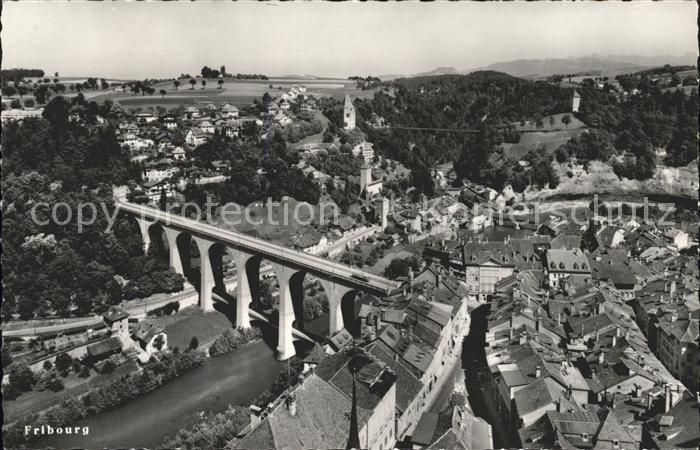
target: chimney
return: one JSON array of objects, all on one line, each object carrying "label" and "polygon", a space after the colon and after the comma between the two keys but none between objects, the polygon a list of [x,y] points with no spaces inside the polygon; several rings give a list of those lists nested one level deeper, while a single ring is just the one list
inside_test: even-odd
[{"label": "chimney", "polygon": [[285,401],[288,409],[291,416],[295,416],[296,412],[296,393],[292,392],[288,396]]},{"label": "chimney", "polygon": [[535,375],[536,378],[540,378],[541,374],[541,368],[538,364],[538,366],[536,366],[536,370]]},{"label": "chimney", "polygon": [[542,328],[542,317],[538,314],[536,325],[536,331],[540,332]]},{"label": "chimney", "polygon": [[255,405],[250,405],[249,409],[250,417],[250,421],[251,429],[255,428],[260,422],[261,421],[262,409],[259,407]]},{"label": "chimney", "polygon": [[378,332],[382,325],[381,310],[375,317],[375,326]]},{"label": "chimney", "polygon": [[614,335],[612,337],[612,347],[615,347],[617,343],[617,337],[618,336]]},{"label": "chimney", "polygon": [[558,313],[557,324],[560,325],[561,325],[561,308]]},{"label": "chimney", "polygon": [[599,357],[598,361],[600,365],[604,364],[605,360],[605,354],[602,350],[599,355]]},{"label": "chimney", "polygon": [[652,408],[653,402],[652,394],[649,390],[647,393],[647,406],[646,408],[647,412],[650,412]]},{"label": "chimney", "polygon": [[670,385],[667,382],[664,386],[665,402],[664,412],[667,413],[669,412],[672,406],[671,391]]},{"label": "chimney", "polygon": [[671,322],[676,322],[678,318],[678,313],[675,309],[672,313],[671,318]]},{"label": "chimney", "polygon": [[409,266],[408,269],[408,275],[410,284],[412,285],[414,280],[414,273],[413,268]]}]

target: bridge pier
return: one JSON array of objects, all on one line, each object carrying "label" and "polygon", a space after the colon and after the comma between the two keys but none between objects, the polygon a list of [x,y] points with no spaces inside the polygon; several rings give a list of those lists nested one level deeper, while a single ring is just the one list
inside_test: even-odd
[{"label": "bridge pier", "polygon": [[252,300],[250,285],[248,277],[247,268],[248,261],[255,255],[248,254],[242,251],[234,249],[229,249],[236,263],[237,277],[236,313],[235,324],[236,328],[241,328],[245,329],[250,328],[249,311],[249,305]]},{"label": "bridge pier", "polygon": [[294,269],[289,268],[279,264],[273,263],[272,266],[279,282],[279,301],[278,314],[279,318],[278,329],[278,335],[277,358],[282,361],[286,360],[295,355],[295,349],[293,343],[292,329],[295,317],[290,286],[292,277],[297,273]]},{"label": "bridge pier", "polygon": [[169,251],[169,263],[176,273],[184,276],[184,273],[182,261],[177,242],[177,239],[181,232],[177,230],[163,226],[163,229],[166,235],[168,241]]},{"label": "bridge pier", "polygon": [[156,222],[154,221],[150,221],[139,217],[135,217],[136,222],[138,223],[142,238],[144,253],[147,253],[150,247],[151,241],[149,232],[149,228]]},{"label": "bridge pier", "polygon": [[347,287],[331,281],[319,279],[328,299],[329,305],[329,337],[332,337],[344,328],[344,322],[342,314],[342,300],[349,292],[354,292],[354,288]]},{"label": "bridge pier", "polygon": [[200,308],[205,312],[214,311],[213,304],[212,292],[215,282],[211,260],[209,254],[209,250],[214,243],[211,241],[200,238],[195,236],[194,239],[198,247],[200,255],[200,289],[199,293],[200,301]]}]

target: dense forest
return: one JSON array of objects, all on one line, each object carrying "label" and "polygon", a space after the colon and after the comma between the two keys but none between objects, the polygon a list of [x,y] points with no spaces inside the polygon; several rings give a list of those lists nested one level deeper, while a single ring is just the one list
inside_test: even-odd
[{"label": "dense forest", "polygon": [[[104,208],[113,215],[112,185],[122,185],[141,176],[138,169],[130,163],[128,152],[120,147],[111,128],[89,125],[89,116],[101,108],[78,97],[69,102],[57,96],[45,107],[44,118],[28,119],[3,125],[3,164],[2,179],[3,251],[2,258],[4,285],[3,317],[7,318],[16,312],[24,319],[55,314],[65,317],[71,314],[83,315],[102,311],[126,298],[146,296],[156,292],[174,291],[182,289],[182,278],[169,269],[166,258],[153,254],[144,255],[138,228],[132,220],[119,216],[110,231]],[[94,216],[95,222],[80,228],[78,222],[79,204],[95,204],[95,212],[88,206],[82,207],[83,221],[88,222]],[[84,120],[70,121],[71,112],[81,114]],[[128,282],[121,284],[115,276],[119,275]],[[37,207],[40,201],[47,203],[49,207]]]},{"label": "dense forest", "polygon": [[[590,83],[583,83],[578,90],[582,97],[579,117],[590,126],[599,129],[605,140],[612,143],[616,152],[634,155],[638,159],[652,160],[651,154],[655,148],[665,149],[667,153],[665,163],[671,166],[685,166],[697,157],[697,124],[698,96],[695,88],[689,96],[678,90],[672,91],[659,89],[648,77],[621,76],[617,78],[625,90],[638,89],[641,93],[620,99],[608,85],[603,89],[596,88]],[[606,160],[607,153],[596,157],[591,159]]]},{"label": "dense forest", "polygon": [[217,160],[229,161],[229,178],[222,183],[202,186],[189,184],[184,193],[187,200],[204,206],[208,194],[220,204],[232,202],[242,205],[271,198],[275,201],[287,196],[314,204],[319,202],[320,190],[317,184],[294,165],[299,161],[298,154],[288,149],[281,133],[270,133],[269,139],[261,142],[254,140],[240,140],[230,139],[217,133],[211,140],[195,149],[193,154],[198,161],[206,163]]},{"label": "dense forest", "polygon": [[[560,88],[547,82],[533,82],[492,71],[483,71],[465,75],[450,75],[401,79],[391,82],[392,92],[379,91],[372,100],[357,102],[358,122],[380,153],[399,161],[414,171],[425,191],[431,188],[423,179],[429,168],[439,163],[453,161],[460,177],[496,186],[515,181],[515,176],[506,169],[491,163],[489,159],[503,141],[517,141],[517,135],[513,130],[512,123],[527,120],[541,121],[545,116],[569,111],[573,90]],[[438,130],[386,129],[369,127],[364,123],[375,115],[383,118],[390,127],[433,128]],[[554,175],[548,172],[543,179],[532,180],[537,184],[545,184]]]},{"label": "dense forest", "polygon": [[[450,75],[401,79],[389,82],[371,100],[356,100],[358,123],[380,154],[396,159],[411,169],[419,170],[453,160],[458,177],[500,188],[507,182],[519,191],[527,186],[557,185],[558,179],[551,166],[551,156],[541,149],[532,150],[524,159],[531,166],[526,171],[498,152],[498,148],[502,142],[518,142],[519,135],[511,124],[527,120],[540,124],[546,116],[570,112],[573,88],[565,88],[547,81],[528,81],[490,70],[464,75]],[[608,84],[602,90],[591,81],[576,87],[582,98],[580,112],[573,114],[589,126],[589,132],[572,139],[556,151],[554,156],[558,162],[566,162],[575,156],[578,162],[598,160],[610,163],[619,176],[642,179],[652,176],[656,165],[655,149],[665,149],[668,155],[664,163],[673,166],[686,165],[697,157],[697,93],[663,92],[648,76],[618,76],[625,89],[639,89],[640,94],[623,97]],[[376,127],[368,125],[379,116],[389,127]]]}]

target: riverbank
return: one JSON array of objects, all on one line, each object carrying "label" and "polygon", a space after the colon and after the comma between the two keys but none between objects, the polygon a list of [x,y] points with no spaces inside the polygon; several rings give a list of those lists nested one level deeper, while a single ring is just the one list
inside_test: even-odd
[{"label": "riverbank", "polygon": [[283,365],[275,359],[273,352],[263,341],[257,341],[225,355],[208,359],[207,363],[188,372],[147,394],[111,411],[86,418],[73,426],[90,427],[88,436],[79,435],[44,437],[32,443],[34,447],[48,447],[69,448],[74,447],[97,448],[141,447],[157,447],[169,436],[173,436],[180,429],[191,426],[198,422],[202,412],[222,412],[231,404],[247,405],[268,388],[282,369]]}]

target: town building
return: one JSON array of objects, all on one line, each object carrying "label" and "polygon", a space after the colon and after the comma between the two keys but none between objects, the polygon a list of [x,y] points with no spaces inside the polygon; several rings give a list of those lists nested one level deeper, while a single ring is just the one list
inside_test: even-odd
[{"label": "town building", "polygon": [[346,95],[344,100],[343,123],[343,128],[346,130],[351,130],[355,128],[356,124],[356,115],[355,108],[349,96],[350,95]]},{"label": "town building", "polygon": [[[263,410],[252,409],[250,431],[244,436],[229,443],[229,447],[246,449],[255,448],[283,448],[296,449],[319,448],[348,448],[349,443],[357,441],[353,448],[392,449],[396,441],[394,416],[396,405],[396,378],[389,366],[361,349],[347,348],[336,354],[325,358],[312,370],[308,371],[301,382],[289,388],[287,392]],[[354,427],[358,436],[351,436]]]},{"label": "town building", "polygon": [[581,282],[586,283],[590,282],[591,276],[590,264],[585,254],[580,249],[564,250],[550,249],[546,251],[544,267],[548,277],[549,286],[553,287],[562,286],[562,281],[573,282]]},{"label": "town building", "polygon": [[360,194],[366,197],[370,197],[381,194],[383,184],[381,180],[372,180],[372,168],[366,161],[361,168],[360,179]]}]

